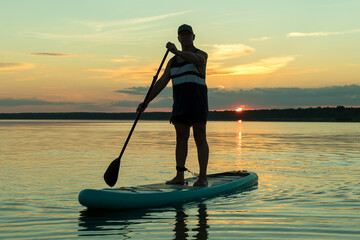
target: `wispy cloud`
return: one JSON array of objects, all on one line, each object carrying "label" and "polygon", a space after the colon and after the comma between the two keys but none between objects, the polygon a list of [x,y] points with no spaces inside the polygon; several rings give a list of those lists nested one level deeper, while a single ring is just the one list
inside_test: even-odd
[{"label": "wispy cloud", "polygon": [[7,98],[3,98],[5,99],[0,99],[0,106],[27,106],[32,105],[30,106],[47,105],[73,105],[76,103],[72,102],[54,102],[42,100],[36,98],[26,99],[21,99]]},{"label": "wispy cloud", "polygon": [[314,32],[308,33],[296,32],[292,32],[287,34],[287,37],[302,37],[317,36],[321,36],[338,35],[342,33],[340,32]]},{"label": "wispy cloud", "polygon": [[108,104],[103,105],[105,104],[86,102],[79,102],[73,101],[69,102],[61,101],[54,101],[44,100],[37,98],[18,98],[20,99],[12,98],[4,98],[0,100],[0,108],[4,109],[4,111],[9,112],[70,112],[80,112],[87,111],[91,112],[98,111],[104,112],[117,110],[112,107],[112,106]]},{"label": "wispy cloud", "polygon": [[345,65],[349,66],[354,67],[360,66],[360,63],[349,63]]},{"label": "wispy cloud", "polygon": [[[131,95],[145,95],[147,93],[148,89],[144,87],[132,87],[124,89],[123,89],[115,91],[115,92],[128,94]],[[169,88],[165,88],[164,91],[167,91],[168,89]]]},{"label": "wispy cloud", "polygon": [[95,42],[99,44],[106,42],[115,42],[119,43],[121,42],[125,42],[129,44],[137,44],[140,42],[144,42],[144,39],[148,39],[154,37],[159,33],[163,32],[165,29],[155,29],[148,26],[142,25],[133,25],[135,26],[122,27],[114,29],[103,31],[99,31],[93,32],[93,31],[81,33],[70,33],[66,34],[58,33],[51,33],[29,32],[25,32],[24,34],[30,35],[38,38],[54,40],[78,41]]},{"label": "wispy cloud", "polygon": [[255,50],[254,48],[247,46],[243,44],[213,44],[212,47],[211,57],[212,57],[214,61],[219,60],[231,59],[234,58],[250,54],[254,52]]},{"label": "wispy cloud", "polygon": [[[159,33],[164,31],[164,29],[158,27],[153,27],[154,24],[157,24],[156,21],[162,21],[172,17],[176,17],[190,12],[192,11],[180,11],[182,12],[177,12],[153,16],[147,17],[110,21],[97,21],[69,20],[70,25],[78,24],[78,31],[69,33],[33,32],[25,32],[25,34],[40,38],[71,41],[79,41],[96,42],[97,44],[107,42],[118,42],[135,43],[142,42],[146,39],[154,38]],[[89,28],[80,28],[84,26]]]},{"label": "wispy cloud", "polygon": [[256,38],[252,38],[249,40],[256,41],[263,41],[268,40],[271,38],[267,36],[263,36],[263,37]]},{"label": "wispy cloud", "polygon": [[139,105],[139,101],[128,101],[124,100],[126,101],[121,101],[111,102],[109,106],[114,107],[137,107]]},{"label": "wispy cloud", "polygon": [[111,28],[115,27],[124,26],[134,25],[148,23],[156,21],[163,20],[168,18],[177,16],[185,14],[191,12],[189,9],[188,11],[184,11],[166,14],[154,16],[139,18],[127,19],[123,20],[111,21],[100,21],[96,22],[92,21],[80,21],[78,20],[73,22],[80,24],[90,27],[96,30],[96,31],[100,31],[106,28]]},{"label": "wispy cloud", "polygon": [[142,83],[143,79],[151,77],[156,71],[156,67],[155,64],[150,64],[148,65],[130,65],[117,68],[113,69],[108,68],[96,69],[89,69],[88,71],[96,73],[100,74],[99,75],[90,77],[90,78],[95,79],[112,79],[116,81],[128,81],[139,80],[137,81]]},{"label": "wispy cloud", "polygon": [[119,63],[129,63],[135,62],[139,61],[134,58],[130,57],[123,57],[125,58],[110,59],[106,59],[107,61]]},{"label": "wispy cloud", "polygon": [[249,75],[264,74],[268,74],[276,71],[281,68],[285,67],[288,63],[295,60],[295,56],[284,56],[282,57],[275,57],[262,59],[256,62],[247,64],[243,64],[230,67],[226,68],[219,68],[211,69],[208,71],[208,75]]},{"label": "wispy cloud", "polygon": [[23,82],[36,80],[39,79],[33,76],[27,76],[29,77],[25,77],[14,79],[17,81],[23,81]]},{"label": "wispy cloud", "polygon": [[25,70],[33,68],[35,68],[35,65],[31,63],[20,63],[4,62],[0,62],[0,71],[10,71]]},{"label": "wispy cloud", "polygon": [[296,75],[298,76],[303,74],[307,74],[312,73],[310,74],[322,72],[327,72],[330,70],[327,68],[322,68],[313,67],[309,68],[304,68],[300,70],[290,71],[284,71],[280,73],[277,73],[277,75],[288,75],[286,76]]},{"label": "wispy cloud", "polygon": [[347,31],[333,32],[312,32],[308,33],[300,32],[292,32],[287,34],[286,36],[289,37],[318,37],[322,36],[337,35],[347,34],[356,33],[360,32],[360,29],[354,29],[352,30]]},{"label": "wispy cloud", "polygon": [[224,61],[231,59],[234,63],[234,59],[240,57],[252,54],[255,52],[255,49],[249,46],[240,43],[238,44],[223,44],[203,45],[211,48],[207,51],[209,51],[209,58],[207,70],[207,74],[210,76],[220,76],[243,75],[249,75],[266,74],[274,72],[281,68],[286,66],[290,62],[295,60],[295,56],[291,56],[273,57],[261,59],[259,61],[247,64],[241,64],[235,65],[228,67],[224,67]]},{"label": "wispy cloud", "polygon": [[75,57],[73,56],[77,57],[78,56],[83,57],[87,57],[88,55],[75,54],[71,54],[55,53],[25,53],[29,55],[42,56],[59,57]]}]

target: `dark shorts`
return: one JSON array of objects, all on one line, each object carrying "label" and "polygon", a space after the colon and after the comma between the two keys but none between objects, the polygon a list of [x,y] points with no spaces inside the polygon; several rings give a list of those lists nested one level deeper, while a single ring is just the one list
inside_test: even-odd
[{"label": "dark shorts", "polygon": [[174,124],[175,123],[182,123],[188,126],[192,126],[193,124],[198,122],[202,122],[206,123],[207,121],[207,114],[183,114],[185,115],[181,115],[171,116],[170,123]]}]

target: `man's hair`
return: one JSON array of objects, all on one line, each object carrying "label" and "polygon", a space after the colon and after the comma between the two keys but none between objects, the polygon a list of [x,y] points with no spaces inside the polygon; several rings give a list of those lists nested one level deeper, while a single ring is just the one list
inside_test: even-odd
[{"label": "man's hair", "polygon": [[186,24],[182,24],[184,25],[179,26],[178,31],[178,36],[181,32],[186,31],[187,31],[193,34],[194,34],[194,33],[191,26]]}]

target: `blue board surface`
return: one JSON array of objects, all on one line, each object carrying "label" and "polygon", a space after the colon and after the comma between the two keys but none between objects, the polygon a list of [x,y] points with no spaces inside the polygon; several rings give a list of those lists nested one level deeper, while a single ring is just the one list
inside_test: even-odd
[{"label": "blue board surface", "polygon": [[80,192],[78,198],[80,204],[89,208],[120,209],[150,208],[197,200],[203,198],[207,198],[247,188],[257,184],[258,178],[257,174],[253,172],[241,171],[233,171],[214,174],[211,174],[207,176],[209,184],[205,187],[193,187],[192,184],[197,178],[189,178],[184,180],[189,183],[186,185],[167,185],[163,183],[145,185],[129,188],[123,188],[103,189],[99,190],[95,189],[85,189]]}]

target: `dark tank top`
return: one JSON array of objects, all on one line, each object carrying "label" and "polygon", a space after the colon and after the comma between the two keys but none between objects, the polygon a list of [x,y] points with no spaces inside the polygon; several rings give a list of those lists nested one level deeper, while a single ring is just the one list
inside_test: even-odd
[{"label": "dark tank top", "polygon": [[[205,76],[200,73],[196,65],[185,61],[185,62],[178,63],[177,56],[174,56],[172,62],[170,72],[170,76],[172,80],[173,90],[173,103],[172,116],[184,115],[193,114],[208,114],[208,105],[207,88],[205,80]],[[199,51],[198,49],[193,52]]]}]

